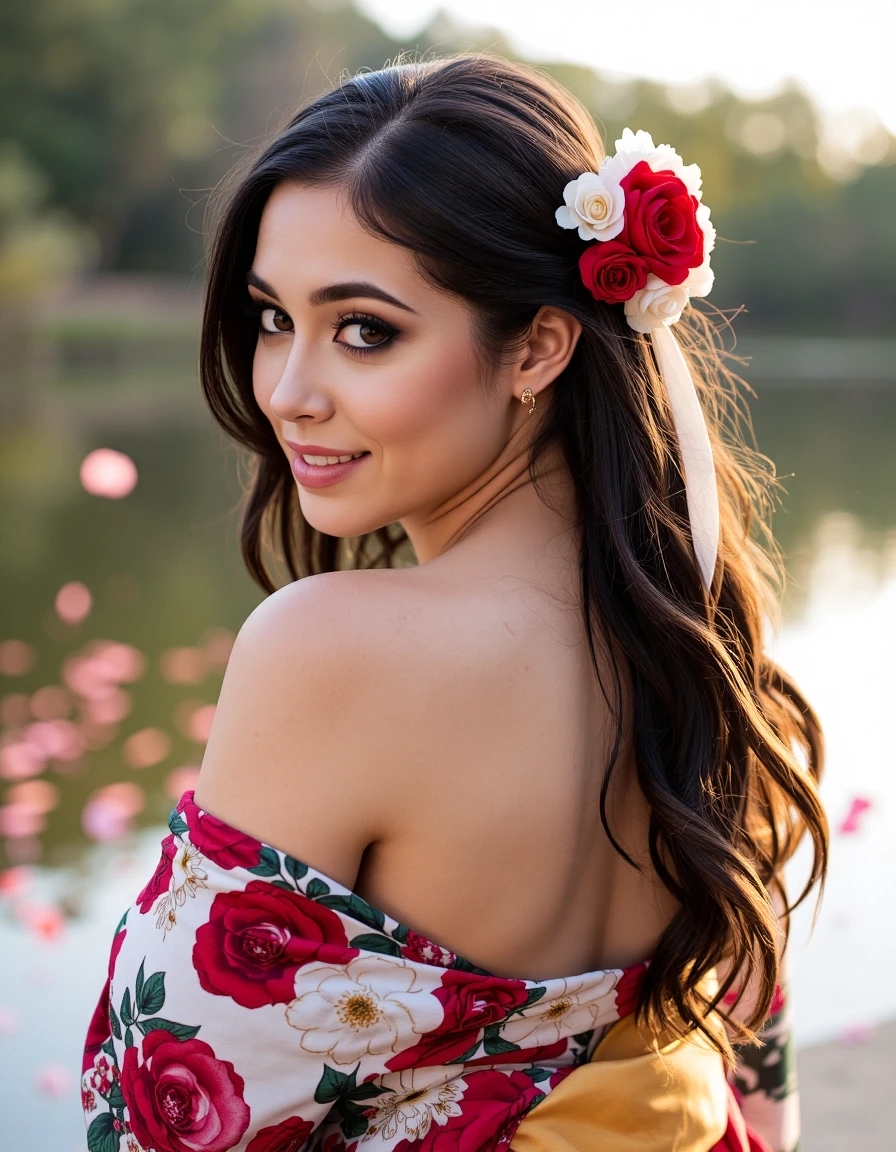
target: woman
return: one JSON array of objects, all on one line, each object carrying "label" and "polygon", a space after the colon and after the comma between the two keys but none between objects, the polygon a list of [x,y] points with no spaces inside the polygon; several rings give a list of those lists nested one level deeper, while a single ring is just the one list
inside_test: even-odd
[{"label": "woman", "polygon": [[[197,787],[173,811],[158,868],[119,926],[84,1061],[89,1147],[266,1152],[375,1147],[637,1150],[794,1149],[798,1135],[782,967],[788,910],[781,869],[806,831],[815,846],[811,886],[823,879],[828,835],[816,788],[823,748],[817,718],[792,682],[761,650],[773,566],[750,528],[765,491],[724,405],[719,357],[692,333],[688,367],[679,350],[693,297],[709,291],[712,230],[695,169],[645,135],[626,133],[610,161],[584,108],[538,71],[484,55],[402,65],[351,78],[307,107],[235,178],[214,234],[203,326],[201,380],[215,418],[256,460],[241,533],[245,563],[269,596],[244,624],[234,649]],[[293,581],[278,589],[270,561],[283,560]]]}]

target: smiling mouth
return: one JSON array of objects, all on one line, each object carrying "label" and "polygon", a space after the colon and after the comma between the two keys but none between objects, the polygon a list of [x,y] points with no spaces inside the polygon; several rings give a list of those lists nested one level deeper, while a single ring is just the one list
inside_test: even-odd
[{"label": "smiling mouth", "polygon": [[365,452],[355,454],[336,456],[311,455],[300,453],[301,458],[306,464],[314,466],[322,466],[348,462],[369,453]]}]

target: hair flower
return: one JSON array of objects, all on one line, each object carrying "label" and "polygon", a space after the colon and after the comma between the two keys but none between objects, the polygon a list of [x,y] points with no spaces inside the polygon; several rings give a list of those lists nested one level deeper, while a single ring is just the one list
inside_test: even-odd
[{"label": "hair flower", "polygon": [[708,208],[702,203],[701,174],[697,164],[685,165],[673,147],[663,144],[655,145],[649,133],[626,128],[616,143],[617,152],[603,161],[599,173],[585,172],[564,187],[564,204],[555,211],[557,223],[564,228],[577,228],[580,238],[589,242],[578,263],[583,281],[595,298],[608,303],[624,303],[629,326],[644,333],[676,322],[691,296],[706,296],[714,283],[708,260],[716,239]]}]

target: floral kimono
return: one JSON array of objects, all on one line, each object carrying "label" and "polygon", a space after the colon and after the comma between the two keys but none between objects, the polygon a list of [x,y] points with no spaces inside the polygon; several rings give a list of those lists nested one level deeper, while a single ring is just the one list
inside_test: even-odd
[{"label": "floral kimono", "polygon": [[538,981],[497,977],[418,934],[303,862],[241,832],[199,808],[188,790],[171,813],[157,869],[120,922],[113,938],[107,978],[87,1034],[81,1086],[89,1152],[351,1152],[362,1148],[377,1152],[477,1152],[488,1149],[668,1152],[757,1152],[768,1147],[747,1130],[718,1051],[686,1041],[646,1054],[632,1022],[638,988],[647,964]]}]

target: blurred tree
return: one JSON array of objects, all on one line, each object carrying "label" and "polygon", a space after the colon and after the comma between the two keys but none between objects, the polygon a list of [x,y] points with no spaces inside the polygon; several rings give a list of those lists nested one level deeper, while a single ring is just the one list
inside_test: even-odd
[{"label": "blurred tree", "polygon": [[[382,65],[406,50],[440,54],[479,48],[510,54],[505,40],[495,31],[461,32],[442,12],[410,42],[394,41],[347,0],[52,0],[6,0],[0,15],[0,142],[15,147],[19,165],[40,177],[43,213],[59,213],[96,236],[96,270],[195,273],[201,266],[203,204],[207,191],[246,149],[255,147],[299,106],[345,74]],[[712,300],[719,306],[749,305],[744,327],[885,333],[893,330],[891,270],[896,262],[896,171],[894,141],[876,124],[874,148],[864,148],[874,161],[832,153],[812,103],[795,85],[760,103],[743,103],[718,83],[671,89],[647,81],[613,82],[586,67],[548,63],[541,65],[580,97],[604,129],[610,147],[624,124],[645,128],[702,166],[706,199],[721,237],[713,259],[719,276]]]}]

